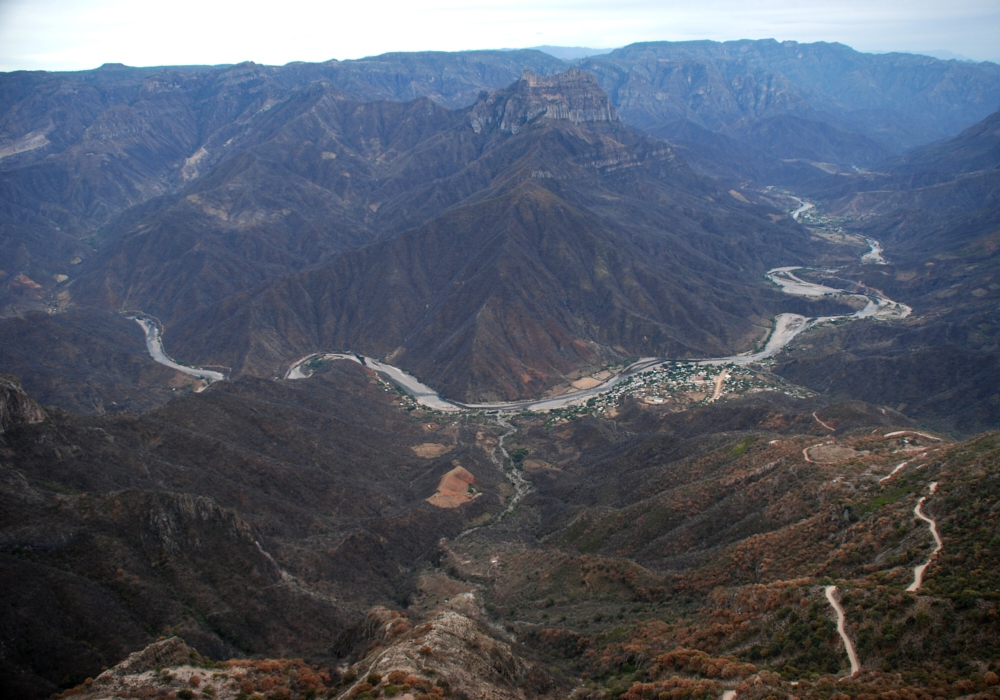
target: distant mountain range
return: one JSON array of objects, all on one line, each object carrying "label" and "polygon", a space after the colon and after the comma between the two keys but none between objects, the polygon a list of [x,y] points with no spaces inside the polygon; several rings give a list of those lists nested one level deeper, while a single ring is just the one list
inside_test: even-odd
[{"label": "distant mountain range", "polygon": [[114,65],[77,73],[10,73],[0,77],[0,301],[8,314],[34,308],[144,310],[163,321],[169,349],[183,359],[269,376],[300,354],[321,349],[352,349],[395,360],[458,398],[531,396],[579,371],[639,355],[708,355],[749,348],[762,337],[774,312],[806,307],[759,284],[766,267],[846,254],[800,232],[746,185],[786,185],[820,194],[879,181],[871,172],[909,146],[948,136],[986,116],[1000,104],[1000,65],[965,64],[903,54],[867,55],[837,44],[743,41],[637,44],[569,63],[536,50],[400,54],[318,64],[137,69]]},{"label": "distant mountain range", "polygon": [[567,61],[601,55],[607,54],[615,49],[599,49],[583,47],[570,47],[543,45],[542,46],[528,47],[532,50],[537,50]]},{"label": "distant mountain range", "polygon": [[[666,144],[623,125],[591,74],[574,70],[546,78],[527,72],[509,88],[491,93],[469,109],[449,112],[429,102],[356,104],[324,89],[309,94],[309,100],[273,113],[271,136],[264,141],[262,125],[253,130],[260,142],[203,177],[180,197],[166,198],[145,217],[134,220],[86,264],[67,289],[67,302],[141,309],[162,319],[178,357],[266,376],[280,374],[292,359],[322,349],[348,349],[388,358],[458,398],[518,398],[540,392],[574,371],[640,355],[709,355],[751,345],[766,334],[767,320],[785,299],[758,283],[762,273],[778,263],[803,259],[819,250],[785,217],[777,225],[768,213],[695,176]],[[354,232],[328,264],[316,265],[337,249],[333,242],[317,254],[301,246],[329,241],[332,232]],[[309,269],[258,285],[265,278],[298,267]],[[324,218],[313,225],[302,220],[310,213]],[[284,252],[299,249],[300,261]]]}]

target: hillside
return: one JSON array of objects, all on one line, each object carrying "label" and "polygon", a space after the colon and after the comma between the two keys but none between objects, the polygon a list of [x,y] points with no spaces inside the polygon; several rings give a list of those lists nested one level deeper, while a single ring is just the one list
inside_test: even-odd
[{"label": "hillside", "polygon": [[[627,122],[654,133],[663,125],[682,118],[713,131],[726,132],[752,122],[784,115],[821,122],[873,140],[897,152],[952,135],[994,111],[1000,100],[997,90],[998,65],[988,63],[968,64],[905,54],[863,54],[841,44],[741,40],[720,43],[709,41],[639,43],[582,61],[581,67],[594,71]],[[981,93],[973,85],[985,87]]]},{"label": "hillside", "polygon": [[[366,372],[342,363],[309,383],[237,382],[173,401],[165,408],[145,414],[95,418],[39,413],[19,389],[2,394],[5,432],[0,434],[4,503],[0,573],[9,596],[0,624],[7,641],[0,685],[25,698],[79,682],[167,632],[179,633],[211,657],[280,652],[331,660],[335,641],[372,605],[408,599],[414,567],[440,537],[457,535],[466,523],[498,507],[506,482],[476,443],[476,433],[436,419],[415,420]],[[480,497],[457,509],[439,508],[426,503],[440,480],[458,462],[471,474]]]},{"label": "hillside", "polygon": [[[995,536],[996,435],[958,443],[915,430],[902,416],[858,403],[833,405],[766,392],[682,411],[625,398],[612,420],[593,411],[496,419],[476,413],[444,418],[409,410],[355,364],[335,363],[309,380],[293,382],[236,381],[135,419],[56,416],[15,419],[4,435],[6,484],[3,565],[19,596],[0,622],[20,640],[5,660],[4,685],[27,697],[92,678],[74,694],[118,688],[213,688],[220,697],[284,689],[292,697],[306,697],[310,687],[339,698],[419,688],[433,697],[644,697],[673,689],[716,696],[728,688],[750,698],[797,689],[805,697],[825,697],[833,686],[852,697],[888,689],[956,697],[994,690],[995,595],[989,538]],[[420,502],[456,461],[471,470],[480,496],[453,512]],[[504,517],[498,517],[513,493],[498,466],[520,473],[530,486],[526,497]],[[860,663],[853,676],[826,589],[846,611],[846,631]],[[98,679],[99,665],[111,666],[167,632],[193,646],[157,644]],[[927,524],[911,513],[919,505],[940,531],[944,547],[937,553]],[[59,591],[55,608],[31,592],[27,579]],[[245,655],[287,656],[288,661],[209,661]],[[908,592],[914,567],[929,562],[917,592]]]},{"label": "hillside", "polygon": [[[167,326],[179,355],[200,363],[232,367],[234,372],[277,377],[297,358],[321,350],[348,350],[387,358],[453,397],[466,400],[533,396],[564,380],[567,375],[633,356],[709,356],[749,347],[766,335],[769,317],[798,303],[762,285],[759,277],[773,265],[837,253],[805,235],[787,218],[738,198],[693,174],[668,145],[617,123],[605,97],[588,74],[573,71],[543,80],[529,74],[504,91],[493,92],[464,114],[466,119],[434,142],[469,144],[468,159],[449,176],[418,185],[379,206],[379,216],[391,221],[418,200],[429,219],[422,225],[339,257],[328,265],[272,281]],[[382,182],[386,188],[403,188],[392,170]],[[408,164],[416,155],[399,157]]]},{"label": "hillside", "polygon": [[886,164],[883,171],[818,182],[811,192],[822,203],[819,217],[885,244],[888,266],[859,266],[838,275],[863,281],[912,306],[916,312],[905,324],[894,326],[858,326],[824,330],[782,358],[781,374],[790,380],[842,399],[847,397],[884,402],[932,424],[967,435],[995,427],[1000,419],[1000,386],[997,382],[998,290],[997,237],[1000,225],[1000,152],[998,148],[998,113],[993,114],[951,140],[918,149]]}]

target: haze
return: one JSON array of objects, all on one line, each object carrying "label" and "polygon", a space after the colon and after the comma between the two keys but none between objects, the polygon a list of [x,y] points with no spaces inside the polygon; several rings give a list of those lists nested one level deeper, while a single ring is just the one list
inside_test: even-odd
[{"label": "haze", "polygon": [[371,4],[294,0],[278,5],[252,0],[240,4],[186,0],[169,3],[137,3],[118,0],[0,0],[0,70],[38,69],[63,70],[90,69],[109,61],[135,65],[218,64],[250,60],[267,64],[354,58],[391,51],[521,48],[542,45],[616,47],[639,41],[762,38],[805,42],[836,41],[869,52],[899,51],[1000,61],[995,37],[1000,36],[1000,4],[987,0],[957,0],[952,3],[839,0],[822,5],[784,0],[681,2],[643,2],[499,0],[475,3],[441,0],[414,3],[394,0]]}]

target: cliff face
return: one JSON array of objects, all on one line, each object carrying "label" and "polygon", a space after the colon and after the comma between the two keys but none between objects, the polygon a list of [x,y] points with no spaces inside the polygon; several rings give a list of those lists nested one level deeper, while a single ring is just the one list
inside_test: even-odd
[{"label": "cliff face", "polygon": [[576,124],[618,121],[618,116],[608,97],[592,74],[574,69],[551,76],[539,76],[526,69],[519,80],[507,89],[495,91],[482,97],[473,108],[469,118],[474,132],[479,133],[493,125],[497,125],[504,133],[517,134],[523,126],[539,118],[568,120]]},{"label": "cliff face", "polygon": [[45,412],[39,405],[29,398],[22,388],[18,380],[11,376],[0,375],[0,434],[13,425],[29,423],[37,423],[43,421],[46,416]]}]

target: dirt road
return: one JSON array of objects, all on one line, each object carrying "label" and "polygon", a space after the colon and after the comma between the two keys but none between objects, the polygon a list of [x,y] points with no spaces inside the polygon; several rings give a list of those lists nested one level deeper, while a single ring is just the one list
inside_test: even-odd
[{"label": "dirt road", "polygon": [[835,595],[837,588],[834,584],[825,587],[826,598],[834,609],[837,615],[837,630],[845,645],[849,657],[851,668],[850,677],[856,675],[860,669],[860,665],[858,659],[853,643],[847,634],[845,628],[845,613]]},{"label": "dirt road", "polygon": [[[924,514],[922,510],[922,506],[927,497],[925,496],[920,498],[914,509],[914,514],[919,518],[929,524],[933,536],[935,540],[936,545],[926,563],[918,566],[914,567],[914,581],[906,590],[910,592],[918,591],[922,585],[924,572],[936,555],[943,548],[943,542],[939,535],[935,521]],[[930,483],[930,495],[933,495],[937,487],[937,482]]]}]

